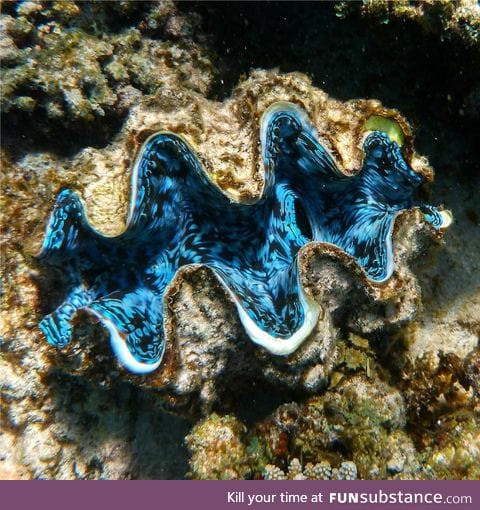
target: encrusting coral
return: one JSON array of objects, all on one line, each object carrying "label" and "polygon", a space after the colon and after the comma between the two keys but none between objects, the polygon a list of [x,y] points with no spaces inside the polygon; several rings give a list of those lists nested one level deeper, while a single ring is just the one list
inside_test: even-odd
[{"label": "encrusting coral", "polygon": [[[185,87],[203,93],[207,91],[213,76],[213,67],[207,55],[196,42],[198,19],[179,15],[172,2],[86,2],[82,5],[69,1],[42,2],[41,1],[12,3],[1,16],[2,100],[3,123],[15,126],[20,133],[33,118],[36,128],[32,139],[38,143],[55,145],[55,137],[65,129],[96,145],[102,144],[120,125],[131,105],[145,94],[150,94],[159,88],[178,89]],[[125,29],[118,33],[115,29],[116,20],[125,17],[138,19],[137,25]],[[63,141],[77,145],[73,137]],[[154,32],[155,38],[145,36]],[[142,12],[148,6],[147,15]]]},{"label": "encrusting coral", "polygon": [[[380,269],[381,284],[368,277],[353,257],[329,243],[313,243],[305,246],[299,257],[299,275],[306,293],[321,311],[318,324],[312,323],[313,332],[290,357],[274,357],[258,349],[252,354],[238,338],[245,337],[232,315],[231,307],[222,296],[222,290],[206,268],[188,266],[170,283],[165,328],[167,339],[163,361],[159,368],[142,380],[141,384],[157,387],[167,395],[171,404],[180,396],[179,403],[200,392],[200,406],[210,406],[218,399],[215,380],[237,379],[229,360],[236,358],[237,370],[249,373],[258,364],[266,380],[290,387],[314,391],[326,384],[328,374],[336,355],[335,340],[340,333],[333,317],[340,315],[351,331],[366,335],[387,328],[398,328],[414,317],[418,299],[418,286],[408,263],[424,251],[431,237],[438,239],[451,220],[448,214],[425,209],[426,217],[437,223],[435,231],[425,220],[419,208],[397,214],[402,205],[385,225],[389,233],[396,214],[392,254],[383,260],[377,248],[362,263],[368,272],[377,256],[379,268],[384,264],[391,269]],[[353,176],[363,164],[362,140],[369,141],[367,121],[374,116],[392,119],[404,136],[403,154],[413,170],[407,170],[419,182],[432,179],[432,171],[424,159],[414,152],[412,135],[407,123],[397,111],[385,109],[377,100],[359,100],[341,103],[312,87],[308,79],[300,74],[281,75],[267,72],[257,72],[240,85],[231,98],[223,103],[213,103],[192,92],[167,96],[161,92],[133,108],[124,130],[115,143],[105,149],[82,154],[73,164],[78,168],[95,168],[98,176],[103,165],[125,171],[124,154],[134,155],[134,149],[153,133],[168,131],[180,135],[194,147],[214,191],[213,182],[232,200],[249,204],[258,199],[265,185],[264,169],[257,149],[258,137],[257,124],[261,116],[273,102],[284,101],[299,104],[308,112],[313,126],[321,136],[323,145],[335,158],[344,176]],[[90,221],[100,232],[110,235],[123,232],[125,219],[118,212],[128,192],[126,177],[113,178],[106,175],[88,182],[91,177],[84,170],[74,186],[85,200]],[[185,322],[175,309],[189,308],[189,320]],[[393,157],[393,145],[379,156],[382,165],[385,157]],[[81,357],[96,356],[94,342]],[[373,145],[371,150],[379,150],[388,137],[379,134],[382,141]],[[399,161],[398,177],[408,168],[403,160]],[[80,369],[90,371],[95,363],[82,363]],[[309,217],[313,229],[324,228]],[[49,249],[54,237],[45,241],[44,250]],[[34,241],[41,241],[42,232],[39,228]],[[53,218],[50,227],[52,234],[57,227]],[[79,202],[74,200],[68,207],[76,209]],[[130,215],[133,219],[139,210],[131,209]]]},{"label": "encrusting coral", "polygon": [[[167,396],[170,405],[192,405],[191,398],[200,394],[200,407],[209,408],[218,398],[216,380],[238,380],[236,373],[262,373],[267,381],[289,387],[315,391],[327,384],[327,378],[338,351],[334,341],[339,335],[339,324],[333,317],[342,316],[342,323],[354,332],[366,335],[384,330],[399,328],[414,317],[418,306],[418,285],[408,264],[423,253],[432,236],[438,238],[439,233],[422,220],[422,213],[417,209],[397,215],[393,235],[393,255],[394,273],[386,282],[379,285],[368,279],[353,258],[333,246],[314,244],[306,246],[300,256],[302,284],[306,293],[314,298],[322,310],[321,317],[309,338],[289,357],[273,357],[262,350],[249,347],[232,309],[223,296],[218,284],[205,269],[190,269],[172,283],[169,291],[166,330],[171,339],[167,341],[163,364],[158,369],[139,383],[158,388]],[[128,170],[138,148],[152,133],[167,130],[183,137],[194,147],[209,179],[235,201],[249,203],[258,199],[264,187],[264,169],[257,146],[259,119],[271,104],[282,101],[298,104],[307,112],[324,146],[334,156],[344,175],[354,175],[362,165],[363,154],[361,144],[367,134],[366,124],[373,116],[391,119],[404,139],[402,152],[415,174],[431,181],[433,173],[425,159],[414,153],[412,133],[406,121],[397,111],[386,109],[376,100],[336,101],[312,86],[309,80],[301,74],[280,75],[272,72],[256,72],[236,89],[231,98],[221,103],[211,102],[193,91],[179,90],[172,95],[161,89],[133,107],[124,128],[114,142],[104,149],[87,149],[69,162],[69,172],[57,171],[48,184],[49,188],[69,186],[77,190],[85,202],[90,222],[105,235],[117,235],[124,230],[128,201]],[[98,364],[94,360],[100,353],[98,342],[91,341],[83,353],[75,353],[77,373],[98,371]],[[30,253],[38,252],[42,236],[42,227],[33,236]],[[49,195],[37,211],[46,213],[53,195]],[[188,320],[179,310],[189,309]],[[44,286],[50,288],[48,274]]]},{"label": "encrusting coral", "polygon": [[[437,406],[437,423],[433,435],[431,425],[409,418],[415,404],[406,402],[401,393],[381,380],[378,373],[373,370],[368,377],[363,373],[352,375],[327,391],[323,395],[310,398],[303,404],[291,403],[282,405],[261,422],[249,429],[231,415],[221,418],[215,414],[205,419],[188,435],[188,443],[193,455],[190,464],[192,478],[219,478],[218,466],[224,465],[226,476],[261,478],[269,480],[340,479],[474,479],[478,478],[479,419],[478,402],[473,396],[459,411],[449,410],[440,400],[430,406]],[[235,432],[224,433],[222,428],[227,422]],[[412,435],[408,419],[417,428]],[[226,452],[231,448],[233,453],[231,457]]]},{"label": "encrusting coral", "polygon": [[476,0],[424,0],[417,2],[412,2],[405,0],[397,0],[393,2],[386,0],[367,0],[358,5],[347,2],[338,2],[336,6],[337,14],[342,17],[349,15],[349,11],[359,9],[361,15],[385,25],[398,20],[403,21],[408,20],[416,22],[424,30],[428,33],[436,33],[452,39],[459,38],[467,46],[478,46],[480,39],[480,8]]},{"label": "encrusting coral", "polygon": [[195,425],[190,433],[186,438],[186,442],[191,454],[190,463],[191,472],[190,477],[196,479],[242,479],[248,477],[251,471],[251,467],[247,453],[247,449],[243,441],[243,436],[246,430],[243,424],[233,416],[220,416],[213,414]]}]

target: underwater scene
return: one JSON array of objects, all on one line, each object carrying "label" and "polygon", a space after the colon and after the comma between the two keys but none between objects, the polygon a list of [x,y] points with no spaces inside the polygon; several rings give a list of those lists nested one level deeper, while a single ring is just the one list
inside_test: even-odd
[{"label": "underwater scene", "polygon": [[109,479],[402,480],[480,479],[480,4],[475,0],[251,2],[170,1],[35,1],[2,1],[0,20],[1,98],[0,479]]}]

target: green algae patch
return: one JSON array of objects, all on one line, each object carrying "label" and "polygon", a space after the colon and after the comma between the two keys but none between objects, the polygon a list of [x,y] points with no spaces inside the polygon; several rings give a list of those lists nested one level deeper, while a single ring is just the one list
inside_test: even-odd
[{"label": "green algae patch", "polygon": [[386,134],[391,140],[395,142],[401,147],[403,146],[405,139],[405,135],[402,129],[399,124],[395,119],[378,115],[371,115],[365,123],[364,130],[367,131],[380,131]]}]

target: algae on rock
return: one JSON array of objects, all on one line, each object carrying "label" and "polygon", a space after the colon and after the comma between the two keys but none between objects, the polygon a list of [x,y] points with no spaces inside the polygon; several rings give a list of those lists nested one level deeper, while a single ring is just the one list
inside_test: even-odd
[{"label": "algae on rock", "polygon": [[[150,94],[160,87],[173,89],[185,86],[202,93],[206,93],[213,78],[213,66],[202,46],[195,41],[198,22],[193,15],[189,18],[179,14],[172,2],[87,2],[80,4],[72,2],[25,2],[1,16],[1,43],[3,92],[1,105],[4,126],[12,125],[20,132],[25,129],[24,123],[33,118],[35,123],[34,142],[62,150],[62,144],[52,138],[64,130],[78,134],[78,138],[69,140],[73,147],[104,144],[119,127],[131,105],[144,94]],[[123,24],[135,15],[138,19],[136,25],[116,30],[114,19]]]}]

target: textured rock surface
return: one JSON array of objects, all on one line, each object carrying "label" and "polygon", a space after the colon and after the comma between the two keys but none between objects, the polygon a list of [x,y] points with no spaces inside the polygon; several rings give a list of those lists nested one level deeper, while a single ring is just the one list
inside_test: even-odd
[{"label": "textured rock surface", "polygon": [[[180,15],[171,3],[137,3],[10,2],[2,4],[1,18],[2,94],[2,175],[2,306],[0,322],[2,352],[0,370],[1,391],[0,478],[182,478],[187,470],[187,452],[181,446],[190,425],[187,421],[165,414],[156,396],[119,381],[115,370],[101,368],[97,378],[72,377],[56,370],[57,362],[37,335],[36,322],[46,303],[55,301],[58,281],[52,285],[43,304],[39,301],[39,271],[29,256],[29,241],[40,219],[51,207],[51,199],[61,186],[77,182],[81,168],[94,188],[94,181],[103,178],[109,183],[99,186],[99,194],[123,191],[105,177],[109,170],[122,173],[122,168],[115,168],[89,145],[101,145],[116,131],[131,105],[166,82],[168,90],[180,89],[186,81],[188,87],[205,92],[212,77],[210,63],[192,36],[197,19]],[[79,148],[84,149],[73,159],[62,155]],[[77,350],[78,357],[68,361],[73,369],[83,354]],[[113,215],[124,213],[123,203],[119,211],[112,200]],[[90,163],[89,171],[79,161]],[[39,151],[43,146],[54,151]],[[108,363],[108,348],[103,359]],[[188,48],[180,41],[184,37]]]},{"label": "textured rock surface", "polygon": [[[361,477],[432,478],[478,478],[480,284],[478,196],[474,184],[479,172],[473,133],[478,132],[478,41],[435,22],[435,30],[416,30],[422,11],[405,20],[393,14],[386,26],[377,15],[336,17],[332,7],[299,5],[293,14],[283,5],[266,15],[258,6],[218,5],[196,6],[204,21],[187,6],[167,3],[99,3],[25,2],[2,4],[0,51],[4,68],[2,174],[2,234],[1,385],[0,478],[180,478],[187,472],[187,450],[181,446],[192,423],[163,413],[164,406],[192,415],[203,409],[251,411],[253,390],[258,424],[245,421],[248,430],[232,415],[214,420],[235,423],[238,457],[217,457],[236,476],[261,476],[269,463],[286,477],[295,458],[302,458],[302,473],[328,461],[331,470],[353,460]],[[168,129],[187,134],[218,184],[244,200],[258,195],[262,182],[255,148],[260,112],[272,99],[292,99],[304,105],[315,123],[328,134],[345,168],[354,170],[361,156],[357,141],[366,113],[381,107],[378,101],[337,102],[333,97],[380,97],[385,105],[398,107],[413,120],[417,144],[435,165],[434,201],[451,207],[456,221],[437,250],[432,253],[430,232],[410,214],[395,233],[398,274],[383,294],[364,286],[360,277],[334,253],[307,252],[306,286],[327,305],[324,316],[309,342],[289,359],[275,358],[254,347],[243,332],[232,305],[205,271],[186,274],[170,304],[175,327],[168,367],[155,381],[133,377],[129,383],[113,361],[106,336],[98,327],[79,320],[75,344],[63,354],[44,344],[35,325],[60,300],[61,276],[44,273],[31,259],[57,191],[66,185],[80,190],[93,220],[105,233],[114,234],[122,229],[128,203],[128,174],[136,149],[152,130]],[[277,64],[284,70],[302,70],[312,76],[274,72],[251,73],[224,103],[211,101],[230,96],[231,88],[251,66],[269,68]],[[212,444],[196,442],[196,433],[211,430],[199,425],[189,436],[197,461]],[[266,417],[273,404],[256,403],[263,393],[277,402],[298,401]],[[475,25],[475,10],[466,5],[470,22],[458,24],[458,32]],[[447,11],[422,3],[432,19]],[[193,477],[210,476],[198,463],[190,469]],[[68,69],[57,56],[60,50],[70,56]],[[382,441],[376,445],[368,429],[374,427]],[[406,90],[397,76],[407,77],[412,86]],[[300,401],[310,393],[319,394],[303,405]],[[304,458],[300,436],[311,457]],[[309,425],[325,428],[314,435]],[[401,30],[400,42],[391,35]],[[333,57],[325,60],[325,47]],[[214,477],[224,476],[220,467]]]},{"label": "textured rock surface", "polygon": [[195,425],[186,440],[191,456],[189,463],[191,470],[190,477],[197,479],[245,479],[250,473],[250,468],[247,450],[242,438],[246,428],[234,417],[229,415],[221,417],[214,414]]},{"label": "textured rock surface", "polygon": [[[212,465],[212,457],[226,467],[225,473],[235,473],[234,469],[243,467],[250,476],[272,480],[292,479],[361,479],[411,479],[478,478],[479,419],[478,410],[466,411],[476,401],[471,395],[465,396],[461,411],[452,411],[456,404],[445,402],[446,396],[430,402],[431,411],[435,407],[438,414],[437,428],[432,435],[431,424],[422,423],[427,428],[421,428],[417,419],[415,435],[409,429],[409,420],[412,410],[400,391],[382,381],[374,370],[368,373],[351,375],[319,397],[308,399],[302,406],[294,402],[280,406],[266,420],[249,430],[231,416],[223,418],[237,433],[222,431],[225,425],[217,415],[212,415],[194,428],[188,439],[189,445],[194,445],[191,463],[192,476],[196,478],[218,478],[218,464]],[[232,457],[224,454],[225,444],[231,442]],[[238,463],[231,464],[238,457]]]},{"label": "textured rock surface", "polygon": [[[423,255],[435,234],[416,210],[402,214],[397,220],[394,238],[396,273],[385,285],[376,285],[368,281],[353,260],[334,247],[318,243],[305,247],[300,257],[304,282],[307,291],[321,304],[322,316],[311,338],[289,357],[275,357],[250,345],[226,296],[206,269],[186,269],[179,272],[169,293],[169,314],[166,323],[168,343],[165,358],[159,369],[150,376],[128,378],[147,387],[158,387],[172,406],[207,409],[222,400],[221,388],[245,385],[254,374],[272,384],[292,390],[317,391],[327,385],[329,372],[337,356],[336,340],[345,328],[363,335],[398,330],[414,318],[419,306],[420,296],[418,284],[409,266],[412,260]],[[110,145],[103,149],[87,149],[68,161],[68,183],[83,195],[91,221],[99,230],[113,235],[123,230],[129,190],[128,178],[136,147],[149,133],[168,129],[184,136],[194,145],[212,179],[236,199],[247,201],[258,198],[263,185],[263,169],[256,149],[258,142],[258,119],[269,104],[279,100],[300,101],[346,173],[353,173],[361,164],[362,153],[358,148],[364,134],[364,124],[371,114],[393,115],[404,128],[412,167],[431,177],[432,171],[424,159],[413,152],[408,124],[396,111],[384,109],[376,100],[339,103],[313,87],[306,76],[299,74],[280,75],[276,73],[257,71],[234,91],[232,98],[221,103],[211,102],[194,92],[165,93],[163,89],[132,107],[124,128]],[[99,360],[107,357],[101,332],[86,334],[79,334],[85,346],[80,351],[74,341],[66,350],[66,372],[83,373],[89,377],[99,372]],[[39,295],[39,305],[47,294],[59,290],[58,275],[39,274],[44,290]],[[40,227],[29,248],[34,254],[43,231]],[[48,175],[58,187],[64,183],[54,175]],[[22,161],[32,171],[32,160]],[[116,368],[112,360],[109,372]],[[46,224],[43,217],[38,226]],[[88,327],[84,320],[81,327]]]},{"label": "textured rock surface", "polygon": [[358,470],[359,478],[387,478],[391,476],[415,478],[420,468],[419,457],[411,440],[405,430],[405,403],[400,393],[378,380],[373,380],[357,375],[342,382],[323,396],[308,400],[304,406],[289,404],[279,408],[259,429],[266,440],[275,463],[281,463],[291,455],[301,453],[304,462],[314,464],[320,461],[328,461],[334,465],[353,461]]},{"label": "textured rock surface", "polygon": [[[172,2],[91,2],[77,3],[69,1],[42,2],[38,1],[7,5],[1,19],[2,37],[0,45],[3,66],[2,120],[5,125],[16,127],[16,136],[25,132],[25,122],[35,129],[35,133],[29,132],[29,136],[34,142],[66,150],[80,147],[84,144],[102,145],[119,128],[130,106],[145,94],[149,94],[160,88],[175,90],[185,87],[203,93],[207,91],[213,76],[212,63],[196,40],[198,20],[193,14],[187,17],[178,14]],[[67,128],[69,136],[60,143],[54,137],[59,136]]]},{"label": "textured rock surface", "polygon": [[480,42],[480,9],[478,3],[474,0],[459,0],[454,2],[447,0],[428,0],[416,3],[405,1],[388,2],[387,0],[368,0],[359,5],[350,5],[346,2],[338,2],[336,8],[339,16],[347,16],[359,9],[360,14],[377,23],[388,24],[397,20],[404,21],[415,21],[425,32],[438,34],[451,39],[459,38],[466,46],[478,46]]}]

